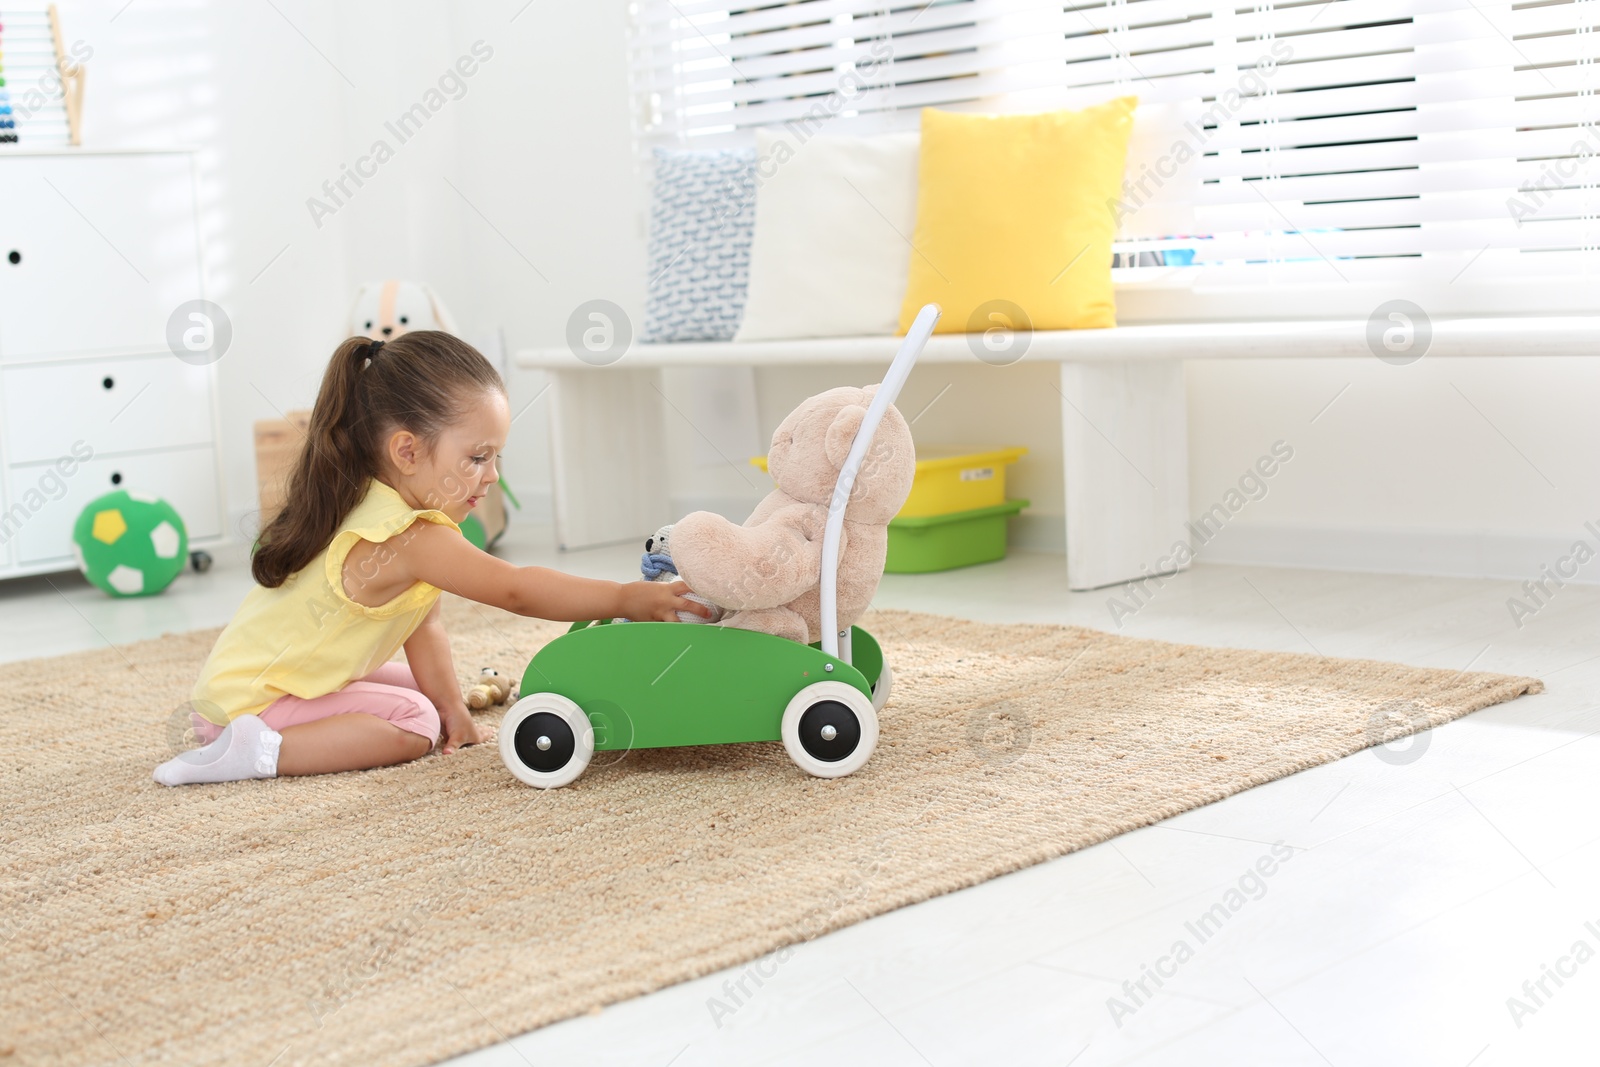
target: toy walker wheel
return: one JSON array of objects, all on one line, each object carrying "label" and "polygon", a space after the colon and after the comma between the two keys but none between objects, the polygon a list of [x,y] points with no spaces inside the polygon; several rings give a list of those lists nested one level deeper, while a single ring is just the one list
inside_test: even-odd
[{"label": "toy walker wheel", "polygon": [[526,784],[542,788],[562,787],[577,779],[588,766],[595,748],[592,724],[578,705],[566,697],[551,693],[536,693],[521,697],[505,715],[497,733],[502,760],[514,776]]},{"label": "toy walker wheel", "polygon": [[204,573],[210,570],[214,559],[211,554],[204,550],[192,550],[190,554],[190,563],[194,571],[198,573]]},{"label": "toy walker wheel", "polygon": [[872,705],[875,712],[881,712],[887,703],[892,689],[893,677],[889,662],[885,658],[881,665],[880,674],[872,689]]},{"label": "toy walker wheel", "polygon": [[794,764],[811,775],[824,778],[837,778],[853,773],[865,764],[874,750],[878,736],[878,724],[873,702],[853,686],[837,681],[822,681],[804,687],[787,705],[781,724],[781,738]]}]

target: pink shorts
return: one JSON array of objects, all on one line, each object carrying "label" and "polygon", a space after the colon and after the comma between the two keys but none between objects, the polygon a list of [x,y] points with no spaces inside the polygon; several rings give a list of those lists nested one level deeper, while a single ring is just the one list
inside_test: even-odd
[{"label": "pink shorts", "polygon": [[[364,678],[353,681],[337,692],[310,699],[285,694],[257,714],[268,725],[276,731],[345,713],[364,713],[383,719],[402,729],[436,742],[440,733],[440,717],[431,700],[421,693],[408,665],[391,661]],[[205,745],[220,736],[222,728],[191,711],[191,719],[198,740]]]}]

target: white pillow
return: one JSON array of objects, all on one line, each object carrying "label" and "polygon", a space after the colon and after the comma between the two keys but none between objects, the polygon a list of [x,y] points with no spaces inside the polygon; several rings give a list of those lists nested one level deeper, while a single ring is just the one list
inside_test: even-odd
[{"label": "white pillow", "polygon": [[918,131],[872,136],[816,135],[797,145],[794,138],[781,132],[757,130],[757,189],[747,297],[735,341],[814,337],[895,334],[906,284],[916,212]]},{"label": "white pillow", "polygon": [[1136,108],[1128,148],[1120,210],[1121,217],[1116,239],[1125,240],[1191,235],[1197,232],[1195,206],[1202,188],[1200,158],[1205,146],[1193,131],[1200,130],[1202,106],[1200,102],[1145,104]]}]

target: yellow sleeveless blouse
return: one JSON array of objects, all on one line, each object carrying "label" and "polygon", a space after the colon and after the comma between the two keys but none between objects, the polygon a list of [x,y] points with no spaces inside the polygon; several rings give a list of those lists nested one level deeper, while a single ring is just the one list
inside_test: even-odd
[{"label": "yellow sleeveless blouse", "polygon": [[363,499],[344,521],[324,553],[275,589],[256,585],[220,635],[200,673],[192,694],[193,709],[220,726],[242,715],[258,713],[284,694],[309,699],[335,692],[388,662],[422,623],[442,592],[438,587],[420,581],[382,606],[368,607],[353,601],[345,592],[342,572],[347,555],[360,539],[380,544],[404,532],[418,519],[461,528],[439,510],[414,510],[391,486],[372,478]]}]

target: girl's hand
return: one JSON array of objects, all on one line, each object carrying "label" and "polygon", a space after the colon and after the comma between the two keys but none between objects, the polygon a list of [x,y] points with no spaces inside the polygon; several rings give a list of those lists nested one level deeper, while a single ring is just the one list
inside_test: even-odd
[{"label": "girl's hand", "polygon": [[684,596],[691,589],[682,580],[670,583],[638,581],[622,584],[622,609],[619,613],[622,617],[637,621],[679,621],[676,612],[688,611],[710,619],[711,609]]},{"label": "girl's hand", "polygon": [[443,729],[442,753],[446,755],[454,753],[459,747],[486,742],[494,736],[492,728],[479,726],[464,706],[445,709],[440,715]]}]

